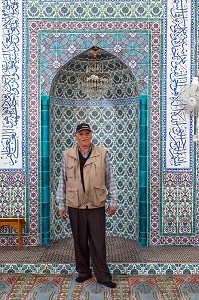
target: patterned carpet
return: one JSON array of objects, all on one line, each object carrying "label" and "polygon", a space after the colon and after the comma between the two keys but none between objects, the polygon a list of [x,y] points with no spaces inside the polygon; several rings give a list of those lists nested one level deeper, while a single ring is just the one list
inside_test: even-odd
[{"label": "patterned carpet", "polygon": [[[74,263],[74,247],[72,238],[63,239],[51,244],[50,247],[28,247],[24,245],[21,251],[17,251],[17,247],[0,247],[0,269],[4,270],[0,276],[0,300],[54,300],[58,299],[71,300],[173,300],[199,300],[199,270],[198,266],[199,260],[199,247],[195,246],[173,246],[139,247],[136,242],[120,238],[113,238],[107,237],[107,262],[117,263],[121,262],[132,267],[126,273],[117,273],[117,268],[112,269],[113,275],[113,279],[117,284],[117,288],[112,290],[96,283],[95,278],[89,280],[82,284],[76,284],[74,270],[70,273],[65,273],[59,272],[53,273],[49,272],[48,268],[51,264],[67,264]],[[160,270],[159,268],[153,269],[153,265],[161,263],[168,263],[165,269]],[[133,264],[137,263],[144,275],[138,273],[134,273]],[[169,263],[177,263],[178,273],[168,273],[173,270]],[[47,269],[36,269],[41,264],[47,267]],[[188,263],[194,263],[193,270],[189,269]],[[181,270],[181,264],[185,263],[185,265]]]},{"label": "patterned carpet", "polygon": [[[139,247],[136,241],[129,240],[122,238],[108,237],[106,238],[107,252],[107,262],[118,262],[140,263],[147,262],[156,263],[160,262],[167,263],[199,263],[199,246],[159,246]],[[40,263],[38,262],[47,263],[45,262],[54,263],[74,263],[74,247],[72,238],[67,238],[51,244],[50,247],[33,247],[23,246],[22,250],[18,251],[16,246],[14,247],[0,247],[0,261],[6,263]]]},{"label": "patterned carpet", "polygon": [[96,283],[95,278],[88,280],[82,284],[75,283],[75,277],[73,276],[38,275],[28,274],[2,274],[0,277],[0,300],[57,300],[55,299],[64,300],[195,300],[199,299],[199,277],[196,275],[183,275],[163,276],[159,275],[153,276],[114,276],[113,279],[117,284],[116,289],[110,289]]}]

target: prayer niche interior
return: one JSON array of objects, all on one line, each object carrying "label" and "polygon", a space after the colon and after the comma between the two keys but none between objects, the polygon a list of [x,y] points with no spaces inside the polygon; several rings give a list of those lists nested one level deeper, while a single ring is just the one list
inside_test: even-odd
[{"label": "prayer niche interior", "polygon": [[69,220],[65,222],[60,221],[57,215],[58,209],[55,196],[59,178],[62,156],[62,152],[66,149],[73,146],[75,142],[74,133],[76,126],[79,122],[86,122],[90,124],[93,132],[93,142],[108,149],[117,183],[119,196],[117,214],[111,218],[107,218],[107,222],[106,227],[108,236],[112,236],[125,237],[134,240],[138,240],[138,173],[139,157],[138,153],[139,149],[139,93],[136,79],[130,68],[115,56],[100,48],[95,46],[75,57],[61,67],[52,82],[50,93],[50,127],[51,163],[50,167],[51,177],[51,240],[54,240],[71,236]]}]

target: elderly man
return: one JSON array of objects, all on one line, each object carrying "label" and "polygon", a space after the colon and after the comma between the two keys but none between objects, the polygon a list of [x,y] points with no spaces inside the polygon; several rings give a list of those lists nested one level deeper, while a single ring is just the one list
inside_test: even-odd
[{"label": "elderly man", "polygon": [[76,135],[77,145],[63,153],[62,167],[57,192],[57,200],[59,204],[59,214],[62,220],[66,220],[66,205],[68,208],[68,212],[74,240],[76,268],[79,275],[76,279],[76,283],[82,283],[88,279],[92,278],[92,271],[90,267],[90,256],[96,279],[98,282],[110,288],[115,288],[116,284],[112,281],[112,277],[108,268],[106,261],[105,228],[105,207],[107,191],[110,199],[108,207],[108,212],[109,216],[114,215],[116,210],[117,194],[117,190],[116,185],[107,151],[105,148],[99,147],[92,143],[92,132],[88,123],[80,123],[76,129]]}]

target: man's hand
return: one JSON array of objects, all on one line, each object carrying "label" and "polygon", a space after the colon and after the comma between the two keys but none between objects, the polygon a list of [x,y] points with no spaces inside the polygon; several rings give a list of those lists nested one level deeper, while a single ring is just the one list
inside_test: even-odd
[{"label": "man's hand", "polygon": [[115,214],[116,210],[116,208],[109,205],[108,208],[108,215],[111,216]]},{"label": "man's hand", "polygon": [[59,210],[59,212],[58,213],[61,219],[62,220],[66,220],[66,210]]}]

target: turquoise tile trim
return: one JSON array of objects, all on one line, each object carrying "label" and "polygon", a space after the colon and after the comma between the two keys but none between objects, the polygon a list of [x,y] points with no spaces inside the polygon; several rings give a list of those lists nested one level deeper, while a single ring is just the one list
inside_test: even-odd
[{"label": "turquoise tile trim", "polygon": [[43,185],[41,186],[45,187],[49,187],[49,183],[50,175],[48,171],[42,171],[42,179]]},{"label": "turquoise tile trim", "polygon": [[147,227],[148,229],[147,222],[147,178],[148,173],[147,152],[147,96],[143,95],[140,98],[140,129],[139,160],[139,245],[142,246],[147,246],[147,234],[148,236]]},{"label": "turquoise tile trim", "polygon": [[[141,171],[141,170],[140,168],[139,175],[139,183],[140,187],[145,187],[147,184],[147,172],[145,171]],[[140,157],[140,160],[144,159],[142,158],[144,157]]]},{"label": "turquoise tile trim", "polygon": [[142,158],[139,165],[140,169],[140,171],[147,171],[147,156],[142,156]]},{"label": "turquoise tile trim", "polygon": [[[143,216],[147,215],[147,206],[145,205],[145,201],[146,201],[144,197],[142,197],[142,200],[144,201],[140,201],[139,210],[139,216],[141,215],[145,215]],[[143,221],[144,222],[145,222],[144,218]],[[140,223],[140,227],[141,229],[141,225]]]},{"label": "turquoise tile trim", "polygon": [[49,126],[45,126],[41,125],[42,129],[41,133],[41,137],[42,141],[49,141],[50,137],[49,136]]},{"label": "turquoise tile trim", "polygon": [[47,96],[42,96],[41,99],[41,189],[40,200],[41,208],[42,216],[41,214],[42,224],[41,234],[42,240],[42,245],[45,246],[50,244],[50,160],[49,156],[50,150],[50,144],[49,140],[50,134],[50,127],[49,129],[50,122],[49,101],[49,97]]},{"label": "turquoise tile trim", "polygon": [[50,198],[50,196],[49,183],[48,186],[44,187],[46,186],[41,187],[41,193],[43,196],[41,203],[44,204],[44,203],[48,203]]},{"label": "turquoise tile trim", "polygon": [[50,142],[48,141],[42,141],[41,148],[41,156],[44,157],[49,157],[50,153]]},{"label": "turquoise tile trim", "polygon": [[[44,171],[49,171],[50,165],[50,158],[45,156],[42,156],[41,166],[41,170]],[[43,129],[41,126],[41,131]],[[41,143],[42,145],[42,140]]]},{"label": "turquoise tile trim", "polygon": [[[111,274],[116,275],[120,274],[133,275],[160,275],[189,274],[198,274],[198,264],[190,263],[152,263],[148,262],[144,263],[130,263],[107,263],[110,270]],[[76,276],[77,274],[75,268],[75,264],[45,263],[25,264],[2,263],[0,266],[0,273],[24,273],[29,274],[27,273],[40,274],[57,274],[64,275],[62,274]]]}]

